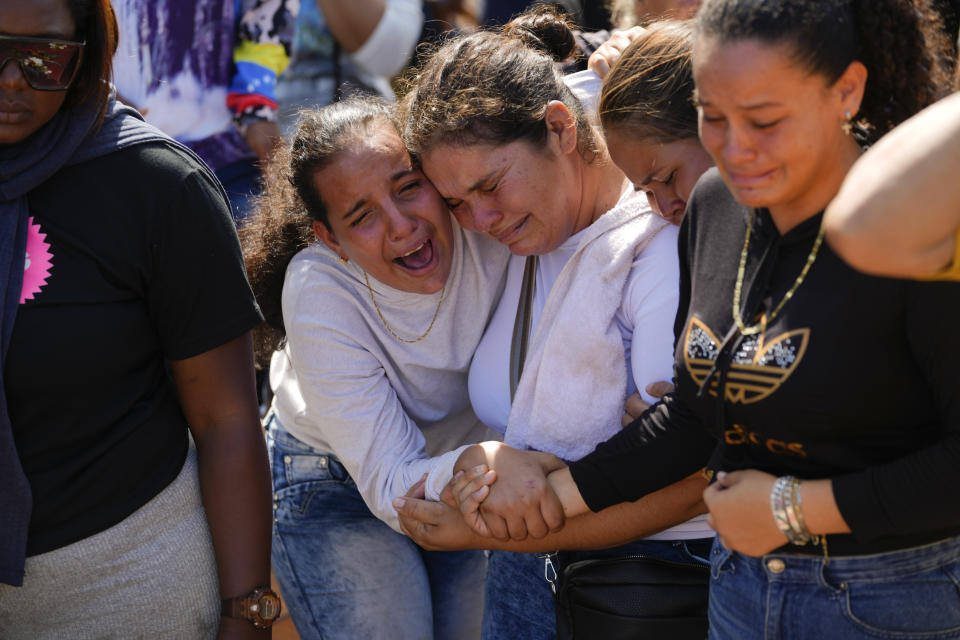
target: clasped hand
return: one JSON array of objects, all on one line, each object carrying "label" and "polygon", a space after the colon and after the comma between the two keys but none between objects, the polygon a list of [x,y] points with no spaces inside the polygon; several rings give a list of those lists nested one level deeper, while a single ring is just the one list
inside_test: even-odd
[{"label": "clasped hand", "polygon": [[563,526],[565,517],[562,505],[545,478],[551,471],[563,467],[563,462],[551,454],[518,450],[498,442],[487,442],[471,446],[462,453],[455,467],[455,475],[441,494],[441,503],[423,501],[423,482],[419,482],[410,489],[405,496],[394,501],[401,527],[410,538],[425,548],[440,549],[485,548],[492,537],[501,541],[541,538]]},{"label": "clasped hand", "polygon": [[709,510],[707,524],[715,530],[726,547],[749,556],[761,556],[787,543],[786,537],[779,530],[772,515],[770,504],[770,495],[775,479],[773,475],[755,470],[745,470],[726,473],[718,471],[717,480],[704,491],[704,500]]},{"label": "clasped hand", "polygon": [[467,524],[479,535],[496,539],[522,541],[529,536],[538,539],[560,529],[564,523],[563,506],[546,479],[549,473],[564,466],[560,459],[548,453],[518,450],[499,442],[485,442],[470,447],[464,451],[454,468],[455,475],[442,494],[441,499],[450,506],[458,508]]}]

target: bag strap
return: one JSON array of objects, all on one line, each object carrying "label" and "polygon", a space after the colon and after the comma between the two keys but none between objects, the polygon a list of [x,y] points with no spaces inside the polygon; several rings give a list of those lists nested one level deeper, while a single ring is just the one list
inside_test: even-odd
[{"label": "bag strap", "polygon": [[534,254],[526,258],[522,280],[522,285],[512,335],[509,368],[510,397],[512,404],[523,368],[529,343],[533,299],[538,261]]},{"label": "bag strap", "polygon": [[[512,404],[522,371],[529,343],[533,300],[538,262],[537,255],[531,255],[526,258],[522,279],[522,283],[512,335],[510,357],[510,395]],[[544,578],[550,585],[554,597],[558,597],[558,583],[559,577],[556,566],[553,561],[557,559],[557,551],[538,553],[536,558],[544,560]]]}]

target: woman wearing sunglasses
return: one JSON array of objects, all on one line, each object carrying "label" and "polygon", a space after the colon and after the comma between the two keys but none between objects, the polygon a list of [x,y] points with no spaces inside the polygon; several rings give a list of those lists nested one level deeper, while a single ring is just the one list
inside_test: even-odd
[{"label": "woman wearing sunglasses", "polygon": [[[250,330],[261,318],[245,278],[237,240],[222,189],[192,153],[150,127],[109,96],[110,61],[116,44],[116,25],[109,0],[1,0],[0,5],[0,324],[3,384],[0,407],[0,638],[128,637],[192,638],[196,637],[266,637],[280,603],[269,589],[269,478],[255,401]],[[197,447],[189,447],[188,428]]]}]

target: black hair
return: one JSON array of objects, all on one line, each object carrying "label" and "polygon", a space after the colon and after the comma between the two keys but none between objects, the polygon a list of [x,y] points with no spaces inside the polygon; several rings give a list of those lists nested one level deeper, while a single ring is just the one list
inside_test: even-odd
[{"label": "black hair", "polygon": [[501,31],[482,31],[451,39],[426,59],[403,103],[404,140],[411,152],[418,156],[438,142],[466,145],[480,143],[505,144],[522,139],[538,147],[546,141],[545,113],[549,101],[558,100],[565,104],[576,122],[578,148],[582,156],[592,158],[598,152],[599,145],[580,103],[564,82],[559,63],[569,59],[578,49],[568,19],[553,7],[539,6],[516,18]]},{"label": "black hair", "polygon": [[867,67],[868,79],[860,110],[856,117],[858,137],[864,144],[873,142],[898,124],[945,95],[949,84],[949,65],[946,54],[947,49],[938,16],[930,10],[925,0],[706,0],[697,14],[695,36],[717,38],[722,41],[752,39],[771,44],[785,43],[791,46],[795,61],[811,72],[821,74],[832,85],[855,59]]}]

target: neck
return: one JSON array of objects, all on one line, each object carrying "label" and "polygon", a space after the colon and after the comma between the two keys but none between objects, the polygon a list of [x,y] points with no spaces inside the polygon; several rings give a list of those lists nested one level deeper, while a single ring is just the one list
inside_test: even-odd
[{"label": "neck", "polygon": [[582,186],[578,220],[575,232],[582,230],[591,224],[616,205],[620,198],[626,185],[626,180],[623,174],[609,158],[608,154],[602,153],[589,163],[582,162],[581,179]]},{"label": "neck", "polygon": [[832,157],[832,161],[819,171],[819,177],[809,191],[792,201],[769,207],[770,214],[779,232],[783,234],[824,210],[839,190],[850,168],[863,152],[852,137],[846,135],[841,150]]}]

